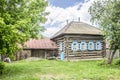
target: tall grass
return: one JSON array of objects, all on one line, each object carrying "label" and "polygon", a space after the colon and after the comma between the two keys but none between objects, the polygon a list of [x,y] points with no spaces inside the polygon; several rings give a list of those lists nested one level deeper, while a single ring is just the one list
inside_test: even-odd
[{"label": "tall grass", "polygon": [[5,69],[6,67],[5,73],[2,75],[0,75],[0,80],[120,80],[120,66],[116,65],[100,65],[101,61],[74,61],[70,62],[66,61],[52,60],[40,60],[38,61],[19,61],[8,64],[9,63],[4,64],[6,65]]}]

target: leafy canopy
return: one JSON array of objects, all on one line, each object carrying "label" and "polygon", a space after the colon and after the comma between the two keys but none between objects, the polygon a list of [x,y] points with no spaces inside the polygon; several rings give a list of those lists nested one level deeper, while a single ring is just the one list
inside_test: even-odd
[{"label": "leafy canopy", "polygon": [[37,38],[39,33],[41,32],[45,29],[44,28],[43,26],[40,26],[40,24],[45,22],[46,20],[45,16],[49,13],[44,12],[47,5],[47,2],[43,0],[0,0],[0,54],[7,54],[7,55],[12,57],[15,52],[15,51],[19,49],[18,44],[24,44],[24,42],[25,42],[31,38]]},{"label": "leafy canopy", "polygon": [[96,22],[101,28],[103,32],[103,34],[105,37],[105,39],[109,41],[110,45],[110,49],[114,50],[119,49],[120,49],[120,0],[96,0],[89,9],[89,12],[91,16],[91,20],[92,22]]}]

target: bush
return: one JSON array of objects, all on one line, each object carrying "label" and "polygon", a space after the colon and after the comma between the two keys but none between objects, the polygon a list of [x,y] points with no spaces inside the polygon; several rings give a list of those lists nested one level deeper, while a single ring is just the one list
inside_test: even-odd
[{"label": "bush", "polygon": [[0,74],[3,74],[5,67],[5,66],[4,62],[0,62]]},{"label": "bush", "polygon": [[120,59],[118,59],[115,63],[115,65],[120,65]]}]

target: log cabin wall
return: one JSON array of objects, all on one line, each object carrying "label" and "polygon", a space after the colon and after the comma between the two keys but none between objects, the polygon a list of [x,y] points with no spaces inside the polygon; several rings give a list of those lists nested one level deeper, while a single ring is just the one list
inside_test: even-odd
[{"label": "log cabin wall", "polygon": [[[77,57],[81,58],[81,54],[87,55],[87,57],[91,56],[91,54],[94,59],[94,57],[98,58],[101,57],[99,58],[104,57],[105,57],[106,52],[105,51],[105,44],[103,40],[103,36],[99,35],[83,35],[71,34],[73,35],[69,34],[68,35],[64,35],[59,37],[55,39],[55,41],[57,44],[59,48],[59,53],[64,52],[65,54],[65,58],[68,59],[75,57]],[[78,48],[78,50],[77,51],[73,51],[71,48],[72,43],[74,40],[78,42],[78,46],[80,47],[80,43],[83,41],[86,42],[87,46],[90,41],[94,42],[95,45],[97,41],[100,41],[102,44],[102,49],[100,50],[94,50],[96,49],[92,50],[87,50],[89,49],[83,51]],[[62,47],[60,47],[60,43],[62,42]],[[88,46],[86,47],[88,48]],[[85,58],[84,56],[83,58]],[[61,48],[63,49],[60,49]]]}]

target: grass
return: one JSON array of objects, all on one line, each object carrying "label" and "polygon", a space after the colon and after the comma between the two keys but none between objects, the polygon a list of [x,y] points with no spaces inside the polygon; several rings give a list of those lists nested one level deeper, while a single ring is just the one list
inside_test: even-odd
[{"label": "grass", "polygon": [[114,65],[101,65],[99,64],[103,61],[78,61],[70,62],[66,61],[50,60],[45,60],[31,61],[27,61],[21,60],[23,61],[19,61],[8,64],[9,63],[4,64],[6,65],[6,69],[4,74],[2,75],[0,75],[0,80],[120,80],[120,66]]}]

